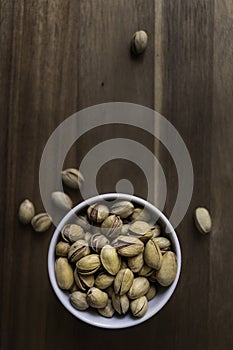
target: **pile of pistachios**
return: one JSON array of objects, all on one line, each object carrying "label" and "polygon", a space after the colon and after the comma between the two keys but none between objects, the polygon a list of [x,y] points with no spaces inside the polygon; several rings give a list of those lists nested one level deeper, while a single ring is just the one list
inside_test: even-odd
[{"label": "pile of pistachios", "polygon": [[134,317],[143,317],[148,309],[148,301],[154,298],[159,288],[169,286],[175,279],[177,272],[177,262],[176,255],[172,250],[172,245],[169,239],[163,235],[163,229],[158,223],[154,224],[150,213],[144,208],[140,208],[128,201],[116,201],[113,205],[104,203],[96,203],[90,206],[80,213],[77,213],[77,218],[75,222],[67,223],[63,228],[56,246],[55,272],[58,285],[63,290],[68,292],[72,306],[78,310],[96,309],[100,315],[111,318],[115,312],[120,315],[125,315],[129,310]]}]

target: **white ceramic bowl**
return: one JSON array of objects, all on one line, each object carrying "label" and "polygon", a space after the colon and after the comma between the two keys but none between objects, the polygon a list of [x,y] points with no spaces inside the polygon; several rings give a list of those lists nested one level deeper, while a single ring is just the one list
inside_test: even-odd
[{"label": "white ceramic bowl", "polygon": [[[181,267],[181,252],[179,242],[176,234],[172,226],[166,217],[154,206],[148,202],[138,197],[125,194],[110,193],[108,194],[101,195],[88,199],[88,203],[85,201],[79,204],[69,212],[67,214],[60,223],[56,229],[52,237],[49,248],[48,257],[48,271],[51,284],[58,298],[68,311],[76,317],[85,322],[98,327],[116,329],[131,327],[141,323],[158,313],[171,297],[176,287],[180,275]],[[148,310],[144,317],[137,319],[133,318],[129,313],[124,316],[119,316],[115,315],[111,318],[104,318],[96,312],[90,311],[78,311],[70,303],[68,294],[60,289],[56,280],[54,267],[55,259],[55,247],[59,238],[60,232],[63,227],[69,220],[73,214],[82,211],[86,206],[102,200],[112,200],[116,198],[120,200],[130,200],[137,204],[146,208],[157,217],[159,216],[159,223],[163,226],[168,228],[170,232],[167,236],[171,240],[173,248],[177,256],[178,268],[176,277],[173,283],[169,287],[163,288],[156,295],[149,303]]]}]

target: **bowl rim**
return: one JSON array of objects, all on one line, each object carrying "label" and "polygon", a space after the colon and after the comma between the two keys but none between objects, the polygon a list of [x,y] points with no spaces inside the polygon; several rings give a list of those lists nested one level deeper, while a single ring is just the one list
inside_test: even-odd
[{"label": "bowl rim", "polygon": [[[173,227],[167,218],[157,207],[146,200],[134,195],[119,193],[106,193],[89,198],[79,203],[65,215],[56,228],[49,243],[48,256],[48,272],[50,283],[57,297],[65,308],[74,316],[84,322],[93,326],[109,329],[118,329],[132,327],[144,322],[159,312],[168,302],[175,290],[181,273],[181,249],[177,235]],[[175,245],[177,260],[177,272],[176,277],[172,284],[167,288],[167,296],[161,301],[155,312],[146,313],[144,317],[136,319],[133,319],[126,324],[122,324],[122,319],[119,319],[119,323],[111,322],[111,318],[106,324],[89,320],[85,313],[77,310],[69,303],[69,305],[64,298],[64,292],[58,285],[56,279],[54,266],[55,254],[55,247],[62,228],[74,214],[82,210],[86,206],[102,200],[110,200],[112,199],[129,200],[134,202],[147,208],[158,216],[162,222],[164,222],[172,237],[173,245]]]}]

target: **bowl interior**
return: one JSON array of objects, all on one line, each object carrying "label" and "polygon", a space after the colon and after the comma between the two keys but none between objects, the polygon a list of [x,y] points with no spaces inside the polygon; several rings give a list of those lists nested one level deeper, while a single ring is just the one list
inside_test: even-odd
[{"label": "bowl interior", "polygon": [[[68,213],[59,224],[52,237],[49,248],[48,257],[48,267],[49,277],[53,288],[58,298],[68,311],[81,320],[85,322],[99,327],[116,329],[134,326],[143,322],[157,313],[167,302],[175,290],[179,278],[181,267],[181,254],[179,242],[176,234],[168,219],[154,206],[148,202],[138,197],[125,194],[119,194],[113,193],[111,194],[106,194],[97,196],[90,199],[79,204]],[[122,316],[114,315],[111,319],[103,317],[96,312],[90,310],[82,311],[76,310],[70,303],[68,294],[60,289],[56,280],[54,267],[55,261],[55,247],[60,235],[61,230],[65,224],[69,223],[74,214],[80,212],[88,205],[105,200],[116,200],[114,199],[125,200],[129,200],[140,206],[145,207],[150,213],[156,217],[159,217],[158,222],[163,228],[167,227],[169,232],[165,235],[169,238],[172,243],[172,247],[177,256],[178,269],[176,277],[173,283],[169,287],[163,288],[161,287],[155,297],[149,301],[149,305],[148,310],[144,317],[138,319],[134,318],[129,314]]]}]

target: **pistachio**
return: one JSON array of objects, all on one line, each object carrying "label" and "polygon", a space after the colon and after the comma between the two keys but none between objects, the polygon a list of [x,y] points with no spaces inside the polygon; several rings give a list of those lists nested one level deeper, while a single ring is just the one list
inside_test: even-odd
[{"label": "pistachio", "polygon": [[91,254],[84,257],[79,260],[78,261],[76,265],[77,266],[77,270],[80,274],[85,275],[90,275],[94,273],[100,268],[101,264],[100,259],[98,254]]},{"label": "pistachio", "polygon": [[112,238],[116,237],[120,231],[121,226],[122,228],[123,223],[120,217],[121,216],[111,215],[110,215],[102,222],[101,227],[103,232],[107,237]]},{"label": "pistachio", "polygon": [[127,294],[130,299],[136,299],[140,297],[145,295],[148,291],[150,287],[150,285],[146,277],[136,277],[134,280],[132,285]]},{"label": "pistachio", "polygon": [[71,294],[76,291],[78,291],[78,288],[76,284],[74,282],[72,286],[69,290],[70,295]]},{"label": "pistachio", "polygon": [[148,36],[146,32],[142,30],[135,32],[132,39],[131,46],[131,52],[136,56],[142,54],[145,50],[147,46],[148,40]]},{"label": "pistachio", "polygon": [[199,232],[203,234],[206,234],[210,232],[212,227],[212,222],[211,217],[209,212],[206,208],[200,207],[195,210],[194,218],[196,226]]},{"label": "pistachio", "polygon": [[119,315],[126,314],[129,308],[129,300],[126,294],[122,295],[121,296],[114,293],[112,295],[112,304],[115,310]]},{"label": "pistachio", "polygon": [[68,256],[68,252],[70,248],[70,245],[68,243],[60,241],[61,242],[58,242],[55,249],[56,251],[56,255],[62,257],[66,257]]},{"label": "pistachio", "polygon": [[165,287],[165,286],[169,286],[175,279],[177,272],[177,259],[175,253],[174,253],[170,251],[163,255],[162,260],[161,268],[157,271],[157,273],[156,277],[159,284]]},{"label": "pistachio", "polygon": [[101,250],[104,246],[109,244],[109,240],[102,234],[100,233],[96,233],[92,235],[90,239],[90,245],[93,250],[98,253],[100,253]]},{"label": "pistachio", "polygon": [[88,309],[89,306],[87,302],[87,297],[86,293],[85,293],[78,291],[74,291],[70,296],[70,301],[73,307],[74,307],[78,310],[83,311],[87,309]]},{"label": "pistachio", "polygon": [[69,224],[65,225],[61,232],[61,235],[64,241],[73,243],[80,239],[83,239],[84,237],[84,231],[82,227],[75,224]]},{"label": "pistachio", "polygon": [[112,286],[109,287],[105,290],[109,297],[110,298],[112,298],[112,296],[114,292],[114,290]]},{"label": "pistachio", "polygon": [[59,208],[63,210],[69,210],[71,209],[73,205],[72,201],[68,195],[63,192],[56,191],[58,192],[53,192],[51,196],[52,202]]},{"label": "pistachio", "polygon": [[150,239],[146,244],[144,254],[144,259],[147,265],[157,270],[160,269],[162,260],[162,255],[160,249],[154,240],[155,239]]},{"label": "pistachio", "polygon": [[95,282],[95,286],[100,289],[105,289],[112,285],[114,280],[114,277],[111,275],[103,272],[101,273],[96,277]]},{"label": "pistachio", "polygon": [[123,224],[123,226],[121,228],[121,235],[128,235],[129,231],[130,224]]},{"label": "pistachio", "polygon": [[21,223],[25,224],[29,224],[30,223],[32,219],[35,214],[35,208],[32,202],[27,199],[25,199],[20,205],[19,207],[18,214],[19,219]]},{"label": "pistachio", "polygon": [[107,271],[108,273],[112,275],[116,275],[120,268],[121,264],[121,258],[119,257],[115,248],[109,245],[105,245],[102,249],[100,254],[100,258],[103,266]]},{"label": "pistachio", "polygon": [[83,257],[90,254],[90,249],[88,243],[84,240],[79,240],[75,242],[74,242],[70,248],[68,254],[68,259],[72,262],[76,262]]},{"label": "pistachio", "polygon": [[94,275],[82,275],[78,273],[78,271],[77,266],[74,272],[74,276],[75,282],[77,286],[81,291],[85,291],[94,286]]},{"label": "pistachio", "polygon": [[143,317],[146,313],[148,309],[148,302],[146,297],[144,296],[141,297],[136,299],[132,301],[131,300],[130,307],[131,311],[134,317],[138,317],[139,318]]},{"label": "pistachio", "polygon": [[113,244],[116,248],[119,254],[126,257],[132,257],[137,255],[143,251],[144,249],[144,245],[138,238],[129,236],[119,236],[114,244]]},{"label": "pistachio", "polygon": [[144,264],[140,271],[138,273],[139,276],[148,277],[152,275],[154,271],[154,269],[145,264]]},{"label": "pistachio", "polygon": [[76,220],[76,224],[80,226],[85,230],[89,230],[90,228],[90,224],[86,215],[79,215]]},{"label": "pistachio", "polygon": [[154,238],[160,236],[161,232],[161,228],[160,225],[156,224],[151,228],[152,233],[152,237]]},{"label": "pistachio", "polygon": [[137,255],[132,257],[128,258],[128,266],[131,270],[132,272],[136,273],[140,271],[144,264],[143,253],[141,253]]},{"label": "pistachio", "polygon": [[90,205],[87,211],[88,218],[89,218],[91,222],[101,223],[102,222],[107,218],[109,214],[109,210],[108,210],[107,206],[100,204],[97,203]]},{"label": "pistachio", "polygon": [[153,299],[156,294],[156,290],[155,286],[151,284],[150,287],[150,288],[146,294],[147,295],[145,295],[148,301],[152,299]]},{"label": "pistachio", "polygon": [[90,232],[86,232],[84,236],[84,240],[88,243],[89,243],[92,235]]},{"label": "pistachio", "polygon": [[115,311],[112,305],[112,303],[110,299],[109,299],[107,304],[104,308],[100,309],[98,309],[98,311],[100,314],[101,315],[105,317],[110,318],[112,317]]},{"label": "pistachio", "polygon": [[129,229],[131,234],[134,236],[136,236],[142,240],[142,242],[146,242],[151,238],[153,234],[150,228],[150,226],[147,222],[143,221],[136,221],[131,224]]},{"label": "pistachio", "polygon": [[87,293],[87,301],[90,306],[96,308],[105,308],[108,302],[108,294],[95,287],[93,287],[89,289]]},{"label": "pistachio", "polygon": [[120,270],[119,270],[115,278],[114,283],[114,289],[115,293],[121,295],[126,294],[132,285],[134,278],[133,272],[128,268]]},{"label": "pistachio", "polygon": [[149,213],[144,209],[139,208],[135,208],[133,212],[130,217],[131,221],[133,221],[138,220],[147,222],[150,221],[151,218]]},{"label": "pistachio", "polygon": [[171,244],[170,240],[164,237],[155,237],[157,238],[153,238],[153,240],[158,246],[161,250],[164,250],[170,248]]},{"label": "pistachio", "polygon": [[55,271],[57,282],[60,288],[65,290],[69,290],[72,286],[74,282],[73,272],[72,268],[69,264],[67,259],[62,257],[59,257],[55,262]]},{"label": "pistachio", "polygon": [[121,259],[121,263],[120,270],[123,269],[127,268],[128,267],[126,261],[122,260]]},{"label": "pistachio", "polygon": [[81,173],[78,169],[73,168],[70,168],[63,170],[61,174],[62,174],[62,180],[65,185],[73,189],[77,189],[81,187],[84,181],[83,175]]},{"label": "pistachio", "polygon": [[155,269],[152,274],[148,277],[148,280],[153,283],[157,281],[156,276],[157,272]]},{"label": "pistachio", "polygon": [[48,230],[51,225],[52,221],[51,217],[46,213],[40,213],[33,217],[32,221],[31,219],[31,224],[34,230],[34,231],[39,232],[43,232],[47,230]]},{"label": "pistachio", "polygon": [[134,209],[134,205],[129,201],[122,201],[115,203],[111,208],[111,210],[110,210],[112,214],[119,215],[122,219],[126,218],[130,215],[131,215]]}]

